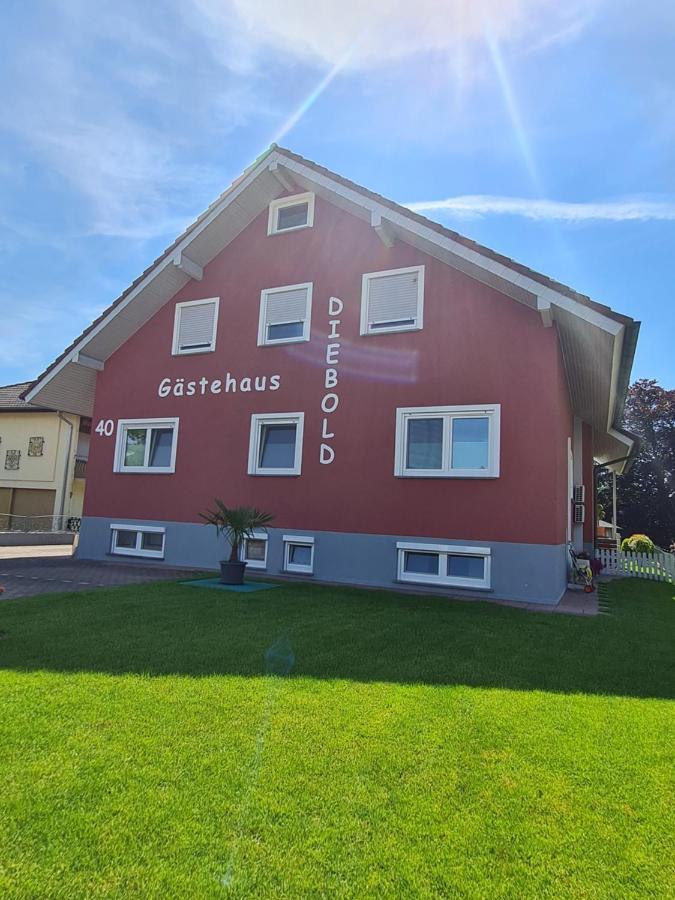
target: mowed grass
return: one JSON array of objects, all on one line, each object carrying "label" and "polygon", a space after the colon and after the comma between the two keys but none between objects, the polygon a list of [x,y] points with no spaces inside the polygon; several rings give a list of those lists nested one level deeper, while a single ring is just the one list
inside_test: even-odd
[{"label": "mowed grass", "polygon": [[606,591],[610,615],[587,620],[428,597],[293,585],[253,594],[235,594],[168,583],[0,602],[0,896],[8,898],[173,897],[673,897],[675,846],[673,834],[673,751],[675,732],[673,660],[675,609],[672,586],[632,579],[613,583]]}]

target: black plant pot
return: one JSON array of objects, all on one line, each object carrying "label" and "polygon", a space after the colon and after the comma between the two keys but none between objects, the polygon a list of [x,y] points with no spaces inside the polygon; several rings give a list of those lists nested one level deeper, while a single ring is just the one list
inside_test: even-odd
[{"label": "black plant pot", "polygon": [[220,568],[221,573],[220,580],[221,583],[231,585],[238,585],[243,584],[246,566],[246,562],[234,561],[220,561]]}]

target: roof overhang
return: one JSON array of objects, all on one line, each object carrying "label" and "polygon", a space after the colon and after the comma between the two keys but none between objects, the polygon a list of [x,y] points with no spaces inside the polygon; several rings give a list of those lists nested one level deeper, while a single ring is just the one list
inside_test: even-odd
[{"label": "roof overhang", "polygon": [[371,225],[387,245],[399,239],[488,285],[539,313],[543,327],[555,326],[559,334],[574,413],[593,427],[600,460],[610,459],[617,448],[633,447],[633,441],[619,430],[639,324],[565,287],[327,170],[273,145],[180,236],[33,384],[24,397],[30,402],[86,416],[92,416],[97,371],[103,370],[106,360],[191,279],[201,279],[202,270],[275,199],[289,190],[311,191]]}]

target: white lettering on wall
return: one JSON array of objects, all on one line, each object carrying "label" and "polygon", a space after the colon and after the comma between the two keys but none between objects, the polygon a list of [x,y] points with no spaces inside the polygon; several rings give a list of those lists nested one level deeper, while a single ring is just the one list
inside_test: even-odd
[{"label": "white lettering on wall", "polygon": [[102,418],[98,423],[95,428],[95,432],[101,436],[105,436],[108,437],[112,436],[114,429],[114,421],[111,419],[103,420]]},{"label": "white lettering on wall", "polygon": [[326,363],[332,366],[337,365],[338,361],[338,357],[340,349],[340,345],[339,341],[334,343],[328,343],[326,351]]},{"label": "white lettering on wall", "polygon": [[320,447],[320,463],[325,465],[333,462],[335,457],[335,452],[333,448],[323,442]]},{"label": "white lettering on wall", "polygon": [[259,376],[238,378],[227,372],[223,378],[210,379],[204,376],[199,379],[186,382],[183,377],[176,378],[166,377],[161,380],[158,386],[157,393],[160,398],[165,398],[169,396],[182,397],[204,396],[208,394],[217,395],[224,393],[277,391],[281,385],[281,376],[277,374],[269,376],[265,375]]},{"label": "white lettering on wall", "polygon": [[330,297],[328,302],[329,328],[328,340],[325,357],[326,365],[324,376],[324,387],[327,392],[323,397],[321,403],[321,409],[325,416],[322,421],[322,428],[319,460],[322,465],[331,464],[335,459],[335,448],[326,442],[333,439],[335,435],[334,431],[329,430],[329,422],[328,418],[339,406],[339,397],[335,390],[338,385],[338,373],[340,346],[338,328],[341,320],[337,317],[341,314],[344,307],[343,301],[336,297]]}]

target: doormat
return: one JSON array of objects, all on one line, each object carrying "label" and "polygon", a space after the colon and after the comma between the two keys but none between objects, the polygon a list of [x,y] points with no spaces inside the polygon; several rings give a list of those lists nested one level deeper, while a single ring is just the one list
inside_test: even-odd
[{"label": "doormat", "polygon": [[180,582],[181,585],[200,587],[243,593],[260,591],[280,587],[279,584],[259,582],[248,582],[238,585],[230,585],[221,583],[218,578],[194,580]]}]

